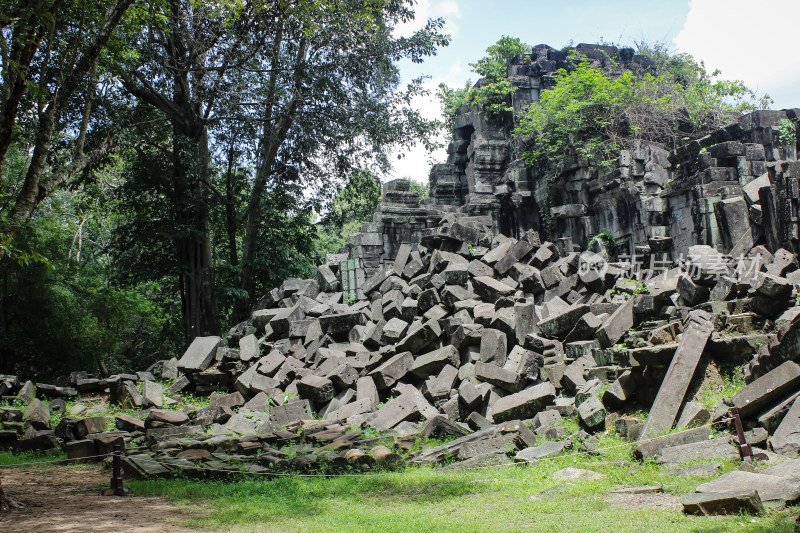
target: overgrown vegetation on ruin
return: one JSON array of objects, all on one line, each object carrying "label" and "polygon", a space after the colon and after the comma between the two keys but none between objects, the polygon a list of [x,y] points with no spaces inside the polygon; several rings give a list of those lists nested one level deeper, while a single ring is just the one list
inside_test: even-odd
[{"label": "overgrown vegetation on ruin", "polygon": [[493,45],[488,48],[485,56],[474,63],[469,63],[473,71],[481,77],[481,81],[474,86],[469,80],[463,88],[451,88],[444,84],[440,84],[437,93],[440,100],[448,129],[452,130],[454,117],[458,108],[466,104],[472,104],[477,106],[492,118],[496,118],[504,113],[512,110],[509,103],[510,96],[516,89],[507,78],[507,69],[512,59],[516,56],[530,51],[530,46],[522,42],[519,38],[503,36]]},{"label": "overgrown vegetation on ruin", "polygon": [[597,68],[587,60],[580,61],[573,70],[560,69],[556,75],[555,88],[542,92],[539,105],[531,105],[515,132],[525,140],[528,149],[523,157],[532,163],[546,161],[559,166],[568,158],[576,156],[590,159],[599,165],[610,165],[621,149],[629,148],[634,139],[657,142],[674,150],[737,118],[739,114],[768,106],[768,96],[758,100],[755,93],[741,82],[718,79],[719,71],[708,73],[703,65],[687,54],[671,54],[661,45],[649,47],[640,46],[639,52],[652,58],[656,62],[655,73],[626,70],[620,73],[614,71],[617,66],[610,57],[605,68]]},{"label": "overgrown vegetation on ruin", "polygon": [[[608,166],[617,158],[619,149],[628,148],[634,139],[658,142],[675,149],[734,120],[742,113],[769,107],[771,101],[767,95],[760,98],[742,82],[721,79],[719,71],[710,72],[689,54],[672,52],[663,44],[639,43],[637,53],[647,56],[655,62],[654,74],[645,70],[623,70],[614,58],[608,57],[602,69],[576,53],[573,68],[558,70],[555,86],[541,93],[539,103],[530,105],[515,131],[526,147],[523,157],[531,163],[547,161],[556,168],[575,156],[591,159],[599,166]],[[482,78],[477,84],[454,89],[441,84],[438,93],[447,125],[451,127],[458,108],[466,104],[474,105],[492,120],[510,110],[510,96],[516,89],[506,77],[512,58],[531,51],[519,38],[504,36],[487,49],[485,56],[469,66]]]}]

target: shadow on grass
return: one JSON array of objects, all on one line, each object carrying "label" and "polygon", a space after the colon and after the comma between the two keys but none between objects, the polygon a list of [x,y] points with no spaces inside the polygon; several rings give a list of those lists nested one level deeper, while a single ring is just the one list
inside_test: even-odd
[{"label": "shadow on grass", "polygon": [[791,533],[795,531],[793,522],[783,515],[760,519],[758,524],[750,523],[754,517],[747,515],[741,515],[738,527],[732,528],[730,522],[715,524],[706,524],[694,526],[686,531],[693,533],[728,533],[732,531],[740,531],[748,533]]},{"label": "shadow on grass", "polygon": [[257,480],[252,479],[217,481],[198,481],[181,479],[165,480],[131,481],[128,485],[134,495],[150,495],[166,497],[176,502],[200,504],[211,511],[211,520],[226,523],[246,523],[271,518],[298,518],[322,514],[337,506],[346,506],[351,501],[372,499],[388,504],[399,499],[408,504],[434,505],[486,490],[485,484],[466,481],[435,479],[410,476],[349,478],[307,478],[293,477]]}]

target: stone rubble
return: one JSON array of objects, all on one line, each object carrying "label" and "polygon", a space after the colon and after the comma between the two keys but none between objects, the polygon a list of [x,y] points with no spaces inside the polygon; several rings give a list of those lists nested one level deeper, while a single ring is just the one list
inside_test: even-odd
[{"label": "stone rubble", "polygon": [[[712,439],[708,426],[650,441],[646,440],[673,428],[710,421],[712,413],[696,405],[693,387],[700,365],[731,362],[732,353],[712,347],[726,340],[745,356],[767,358],[770,354],[747,340],[767,338],[770,347],[779,347],[800,320],[797,313],[775,333],[755,329],[794,309],[792,300],[778,300],[766,316],[753,304],[764,284],[761,277],[736,277],[737,260],[724,255],[717,281],[702,269],[679,265],[665,273],[645,272],[642,281],[625,283],[626,263],[610,261],[588,287],[576,273],[587,262],[598,263],[592,252],[562,254],[549,242],[519,248],[517,239],[489,236],[489,228],[478,219],[462,223],[476,230],[484,246],[478,250],[448,233],[455,223],[444,221],[429,247],[420,245],[408,256],[421,265],[395,272],[392,264],[368,279],[369,298],[347,305],[341,292],[320,291],[317,280],[288,280],[278,292],[284,297],[254,311],[251,320],[232,329],[225,343],[218,337],[196,339],[181,359],[162,362],[145,372],[101,379],[79,372],[71,375],[72,389],[22,382],[14,376],[0,376],[7,393],[28,404],[24,410],[2,408],[0,442],[19,450],[54,449],[62,439],[70,457],[88,457],[112,450],[115,442],[126,443],[126,466],[131,474],[157,476],[179,469],[202,476],[205,468],[231,470],[231,461],[244,461],[249,471],[398,467],[404,463],[433,464],[464,461],[464,466],[495,462],[500,455],[523,463],[555,456],[567,450],[591,451],[597,447],[593,435],[614,427],[620,435],[645,440],[634,449],[634,456],[676,466],[700,458],[730,459],[738,456],[729,436]],[[792,458],[798,456],[796,398],[800,384],[800,365],[786,361],[752,381],[731,399],[750,428],[762,430],[767,446]],[[77,390],[99,392],[104,386],[111,400],[126,408],[140,409],[138,416],[118,415],[110,432],[107,417],[63,417],[57,428],[49,428],[50,410],[40,397],[57,406],[59,397],[76,398]],[[535,292],[506,272],[529,276],[556,269],[569,283],[569,293]],[[164,410],[182,403],[181,394],[203,395],[212,392],[213,402],[203,409]],[[685,278],[707,290],[688,307],[677,282]],[[773,492],[758,491],[765,504],[794,501],[776,480]],[[417,438],[455,438],[446,444],[407,454]],[[713,486],[697,489],[744,505],[758,506]],[[582,430],[570,436],[561,424],[563,416],[578,416]],[[794,260],[783,250],[780,267],[765,261],[762,274],[782,271]],[[712,507],[700,496],[687,502],[687,510]],[[172,385],[165,388],[154,380],[174,368]],[[640,409],[650,410],[645,423],[624,416]],[[461,285],[448,285],[445,273],[457,271]],[[691,257],[709,257],[707,247],[692,247]],[[714,292],[723,279],[736,289]],[[722,419],[728,407],[722,404],[712,417]],[[525,242],[540,242],[532,232]]]},{"label": "stone rubble", "polygon": [[[755,112],[675,153],[652,143],[637,142],[621,154],[611,176],[581,159],[554,180],[549,213],[538,171],[511,160],[506,129],[485,119],[476,108],[459,108],[449,162],[431,170],[432,198],[422,204],[406,179],[388,182],[374,219],[348,238],[347,248],[320,266],[314,279],[291,278],[259,299],[250,319],[232,328],[226,337],[197,337],[180,359],[161,361],[145,371],[102,378],[76,371],[59,387],[0,375],[0,394],[23,408],[0,408],[0,447],[53,452],[63,443],[70,458],[91,458],[124,444],[128,475],[163,477],[178,469],[196,477],[240,469],[254,472],[398,468],[406,463],[446,465],[450,469],[541,460],[569,450],[594,453],[601,433],[612,429],[634,444],[633,456],[675,466],[698,459],[729,459],[738,456],[730,430],[730,406],[739,409],[750,443],[794,459],[800,454],[800,326],[797,201],[800,170],[794,147],[778,146],[773,139],[780,119],[797,120],[798,110]],[[799,498],[792,486],[800,475],[789,465],[780,474],[732,472],[702,486],[683,502],[687,513],[762,512],[764,506],[793,504]],[[518,89],[511,99],[516,112],[551,85],[553,72],[570,62],[571,55],[542,45],[513,61],[508,73]],[[748,384],[727,402],[708,410],[699,405],[699,391],[709,368],[743,366]],[[625,68],[650,70],[650,60],[616,48],[582,44],[575,48],[600,64],[608,54],[627,58]],[[98,396],[134,413],[113,417],[78,403],[67,414],[65,401]],[[603,230],[627,244],[618,257],[607,243],[591,239]],[[412,452],[419,439],[450,439],[446,443]],[[717,472],[717,466],[675,469],[683,475]],[[550,242],[539,235],[545,218],[555,220]],[[210,406],[193,408],[190,396],[210,396]],[[581,429],[570,435],[562,418],[575,417]],[[561,478],[592,476],[584,471],[568,471]],[[645,423],[629,415],[643,410],[649,413]],[[62,415],[57,427],[50,426],[50,414]]]}]

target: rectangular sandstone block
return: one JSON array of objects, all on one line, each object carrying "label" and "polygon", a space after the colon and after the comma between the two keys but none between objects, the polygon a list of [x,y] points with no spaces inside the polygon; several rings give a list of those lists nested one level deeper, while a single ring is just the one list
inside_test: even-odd
[{"label": "rectangular sandstone block", "polygon": [[207,337],[196,337],[192,342],[187,350],[178,362],[178,368],[182,371],[201,371],[206,369],[214,359],[217,349],[223,345],[221,337],[215,336]]}]

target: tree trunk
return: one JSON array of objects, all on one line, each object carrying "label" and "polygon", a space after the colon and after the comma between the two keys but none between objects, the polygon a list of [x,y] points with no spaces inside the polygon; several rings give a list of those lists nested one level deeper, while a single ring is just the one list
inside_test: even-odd
[{"label": "tree trunk", "polygon": [[[275,125],[265,125],[259,147],[261,159],[249,197],[246,214],[247,218],[241,260],[242,277],[241,287],[247,296],[237,298],[234,308],[234,315],[240,320],[249,313],[250,302],[254,299],[253,274],[253,264],[261,219],[261,198],[271,177],[278,152],[295,120],[297,112],[301,109],[303,101],[302,86],[305,76],[305,67],[307,48],[307,40],[303,37],[299,42],[293,65],[293,83],[291,96],[281,113],[275,112],[274,101],[277,84],[276,70],[273,72],[268,91],[268,103],[265,116],[270,121],[274,121]],[[277,55],[272,55],[272,66],[275,70],[279,65]],[[277,43],[282,39],[282,29],[279,29]]]},{"label": "tree trunk", "polygon": [[228,237],[229,253],[229,259],[231,266],[238,266],[238,254],[236,236],[238,225],[233,185],[233,171],[235,156],[235,151],[234,147],[235,137],[229,149],[228,164],[226,178],[226,229]]},{"label": "tree trunk", "polygon": [[249,316],[252,297],[253,299],[253,270],[252,263],[254,260],[256,246],[261,218],[261,209],[259,204],[251,202],[247,209],[246,223],[244,240],[242,246],[241,275],[241,287],[246,293],[248,297],[237,297],[234,308],[234,316],[236,322],[244,320]]},{"label": "tree trunk", "polygon": [[205,126],[199,126],[190,134],[177,125],[174,129],[174,143],[173,150],[174,166],[175,216],[180,235],[175,241],[178,263],[181,273],[184,329],[187,345],[197,336],[219,335],[218,310],[213,279],[211,253],[208,196],[204,178],[208,171],[209,161],[207,132]]}]

